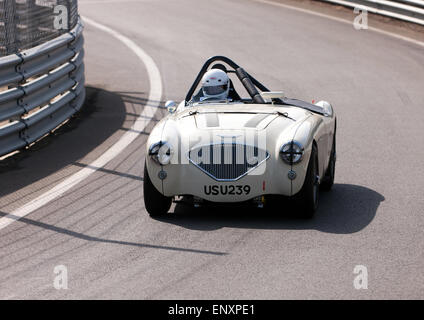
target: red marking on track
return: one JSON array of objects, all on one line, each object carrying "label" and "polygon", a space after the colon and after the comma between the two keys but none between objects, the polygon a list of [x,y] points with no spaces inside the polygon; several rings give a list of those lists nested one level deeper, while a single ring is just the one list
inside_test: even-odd
[{"label": "red marking on track", "polygon": [[263,181],[263,191],[265,191],[265,181]]}]

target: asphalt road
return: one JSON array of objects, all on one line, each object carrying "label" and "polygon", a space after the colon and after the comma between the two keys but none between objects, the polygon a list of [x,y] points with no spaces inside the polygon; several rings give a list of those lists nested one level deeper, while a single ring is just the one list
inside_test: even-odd
[{"label": "asphalt road", "polygon": [[[216,54],[229,56],[272,89],[285,91],[288,96],[306,100],[325,99],[334,104],[338,117],[338,150],[336,181],[333,191],[321,195],[320,207],[315,219],[308,221],[295,218],[282,206],[280,212],[213,210],[195,210],[179,205],[172,208],[173,214],[161,220],[150,219],[144,208],[142,178],[145,141],[155,121],[166,114],[160,107],[146,130],[114,159],[58,198],[0,230],[0,299],[83,299],[87,298],[170,299],[284,299],[339,298],[343,299],[424,298],[424,196],[424,127],[424,47],[369,30],[356,31],[352,25],[282,7],[245,0],[223,1],[168,0],[110,1],[79,0],[80,13],[130,38],[153,58],[161,73],[163,88],[162,100],[182,100],[205,59]],[[146,68],[136,54],[111,35],[88,24],[85,30],[88,97],[84,112],[56,133],[25,152],[0,163],[0,215],[5,216],[53,187],[97,158],[129,131],[146,104],[150,89]],[[353,287],[356,265],[366,266],[368,271],[368,290],[358,290]],[[68,269],[68,290],[54,289],[55,269],[60,264]]]}]

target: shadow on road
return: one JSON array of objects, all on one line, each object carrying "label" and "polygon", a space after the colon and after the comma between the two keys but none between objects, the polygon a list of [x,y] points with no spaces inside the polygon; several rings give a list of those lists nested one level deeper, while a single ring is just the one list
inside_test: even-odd
[{"label": "shadow on road", "polygon": [[0,162],[0,197],[9,194],[48,176],[57,171],[67,166],[75,163],[97,147],[117,131],[121,129],[126,119],[126,108],[123,99],[119,94],[92,87],[87,87],[87,97],[84,105],[80,112],[64,125],[48,136],[39,141],[29,148],[18,153]]},{"label": "shadow on road", "polygon": [[174,213],[158,220],[163,222],[177,225],[189,229],[210,231],[225,227],[255,229],[285,229],[296,230],[313,229],[328,233],[343,234],[355,233],[365,228],[374,218],[380,203],[385,199],[380,193],[362,186],[347,184],[335,184],[331,192],[321,192],[319,208],[314,219],[301,219],[296,216],[296,208],[292,205],[282,202],[280,211],[251,208],[195,208],[182,204],[176,204]]},{"label": "shadow on road", "polygon": [[156,249],[185,252],[205,254],[215,255],[222,256],[228,253],[215,251],[195,249],[178,247],[158,245],[152,244],[131,242],[125,241],[102,238],[88,235],[60,227],[38,221],[34,220],[24,217],[20,218],[20,217],[5,213],[0,211],[0,218],[5,217],[33,226],[48,230],[68,236],[87,241],[94,242],[122,245],[143,248]]},{"label": "shadow on road", "polygon": [[[129,92],[125,91],[113,91],[112,93],[120,96],[124,102],[137,105],[143,106],[149,106],[161,109],[166,109],[164,106],[166,102],[166,101],[162,100],[158,101],[159,100],[155,100],[149,101],[149,99],[144,97],[140,97],[140,95],[146,96],[149,94],[145,92],[139,92],[133,91]],[[131,115],[135,117],[139,117],[140,115],[136,113],[127,113],[127,115]]]}]

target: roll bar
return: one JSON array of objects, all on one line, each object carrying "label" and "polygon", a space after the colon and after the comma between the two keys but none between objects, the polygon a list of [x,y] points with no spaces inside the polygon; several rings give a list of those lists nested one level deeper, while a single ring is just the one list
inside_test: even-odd
[{"label": "roll bar", "polygon": [[[263,92],[270,92],[270,90],[248,73],[240,66],[230,59],[224,56],[212,56],[204,64],[187,94],[185,100],[185,106],[190,101],[203,76],[207,71],[211,64],[217,61],[224,62],[234,69],[227,72],[235,73],[255,103],[266,103],[259,93],[257,88]],[[324,115],[324,112],[322,108],[313,104],[300,100],[288,98],[282,98],[274,99],[274,103],[285,105],[291,105],[306,109],[312,112]]]},{"label": "roll bar", "polygon": [[[223,62],[227,64],[234,69],[233,72],[236,73],[243,85],[254,100],[259,103],[264,103],[263,99],[259,95],[260,99],[258,98],[257,91],[252,93],[252,88],[251,83],[262,91],[271,91],[258,81],[245,71],[240,66],[230,59],[224,56],[212,56],[205,62],[195,80],[187,94],[185,100],[186,106],[188,102],[189,102],[193,95],[203,76],[207,71],[211,64],[217,61]],[[240,79],[241,74],[245,78]]]}]

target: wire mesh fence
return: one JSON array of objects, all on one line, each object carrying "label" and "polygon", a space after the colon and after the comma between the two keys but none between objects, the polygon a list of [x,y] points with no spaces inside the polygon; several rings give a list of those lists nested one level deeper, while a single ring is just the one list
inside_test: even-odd
[{"label": "wire mesh fence", "polygon": [[77,24],[78,18],[78,7],[77,0],[0,0],[0,56],[3,56],[19,52],[19,51],[31,48],[57,37],[73,28]]}]

